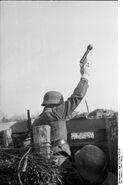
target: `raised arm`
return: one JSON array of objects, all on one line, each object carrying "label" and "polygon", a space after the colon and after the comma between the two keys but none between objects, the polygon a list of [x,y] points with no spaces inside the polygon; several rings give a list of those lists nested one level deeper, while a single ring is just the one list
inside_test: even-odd
[{"label": "raised arm", "polygon": [[69,116],[76,108],[80,103],[84,97],[87,91],[88,87],[88,80],[85,78],[81,77],[81,78],[78,84],[73,93],[67,100],[66,102],[65,100],[64,115],[65,117]]},{"label": "raised arm", "polygon": [[73,92],[73,93],[63,104],[58,106],[59,107],[56,107],[54,111],[56,111],[58,115],[61,119],[64,119],[72,113],[80,103],[84,97],[87,91],[88,87],[87,71],[87,66],[83,67],[81,67],[80,70],[81,78],[78,84]]}]

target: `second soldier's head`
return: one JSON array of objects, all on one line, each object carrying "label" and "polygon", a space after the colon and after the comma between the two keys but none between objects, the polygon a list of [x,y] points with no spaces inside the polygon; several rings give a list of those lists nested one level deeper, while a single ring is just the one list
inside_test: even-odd
[{"label": "second soldier's head", "polygon": [[94,184],[102,182],[106,173],[107,162],[105,153],[98,147],[94,145],[85,145],[83,148],[75,153],[75,162],[80,175],[83,179],[87,180],[91,183],[90,184],[96,183]]}]

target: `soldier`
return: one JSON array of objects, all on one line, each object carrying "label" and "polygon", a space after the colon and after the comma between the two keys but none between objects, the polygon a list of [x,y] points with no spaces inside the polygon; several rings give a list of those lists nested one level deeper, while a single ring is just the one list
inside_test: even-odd
[{"label": "soldier", "polygon": [[69,146],[67,142],[67,134],[66,123],[66,119],[75,109],[79,104],[84,97],[87,91],[88,87],[87,72],[88,67],[86,65],[83,67],[80,66],[81,79],[74,91],[72,95],[65,101],[64,102],[63,97],[61,93],[56,91],[50,91],[45,94],[44,97],[43,101],[42,106],[44,106],[43,112],[39,115],[37,119],[34,121],[33,126],[46,125],[50,125],[51,129],[51,148],[55,156],[56,154],[58,161],[58,165],[64,168],[64,162],[71,154]]},{"label": "soldier", "polygon": [[117,185],[117,179],[115,175],[110,172],[108,172],[107,167],[107,161],[105,153],[98,147],[93,145],[86,145],[80,150],[75,153],[75,160],[76,166],[80,176],[79,177],[80,183],[78,184],[83,185]]}]

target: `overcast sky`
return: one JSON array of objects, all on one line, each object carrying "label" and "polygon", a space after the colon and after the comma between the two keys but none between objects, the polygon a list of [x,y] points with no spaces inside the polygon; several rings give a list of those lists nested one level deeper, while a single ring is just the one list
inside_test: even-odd
[{"label": "overcast sky", "polygon": [[90,63],[90,68],[89,89],[82,103],[78,107],[75,111],[85,112],[86,110],[85,100],[87,100],[90,111],[100,108],[117,110],[117,62],[117,1],[66,1],[68,2],[62,1],[48,1],[44,2],[38,1],[1,1],[1,12],[0,21],[1,27],[0,32],[1,40],[0,49],[1,53],[0,58],[0,72],[1,76],[0,87],[0,93],[1,111],[10,115],[17,114],[26,114],[26,110],[30,108],[31,114],[42,111],[41,103],[42,103],[44,92],[51,90],[56,90],[61,92],[66,100],[71,95],[80,78],[79,67],[79,62],[86,49],[88,44],[93,44],[93,50],[89,53],[88,60]]}]

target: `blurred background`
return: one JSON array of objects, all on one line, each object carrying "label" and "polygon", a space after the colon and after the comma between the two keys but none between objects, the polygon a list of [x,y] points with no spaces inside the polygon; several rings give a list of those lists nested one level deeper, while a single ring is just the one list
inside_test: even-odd
[{"label": "blurred background", "polygon": [[88,54],[88,59],[90,66],[89,89],[82,103],[78,107],[75,111],[83,112],[87,111],[86,108],[85,100],[87,100],[89,106],[89,110],[92,111],[98,108],[109,109],[117,111],[118,107],[117,96],[117,88],[118,84],[117,79],[118,72],[117,71],[118,66],[117,47],[118,38],[117,23],[117,1],[76,1],[68,2],[63,1],[59,2],[55,1],[21,1],[2,1],[0,5],[1,12],[0,21],[1,26],[0,33],[1,40],[0,45],[0,93],[1,115],[13,116],[14,115],[26,115],[26,110],[30,109],[32,115],[42,111],[41,102],[46,91],[53,90],[60,91],[66,100],[71,95],[80,78],[79,67],[79,62],[81,58],[86,50],[88,44],[93,44],[93,50]]}]

